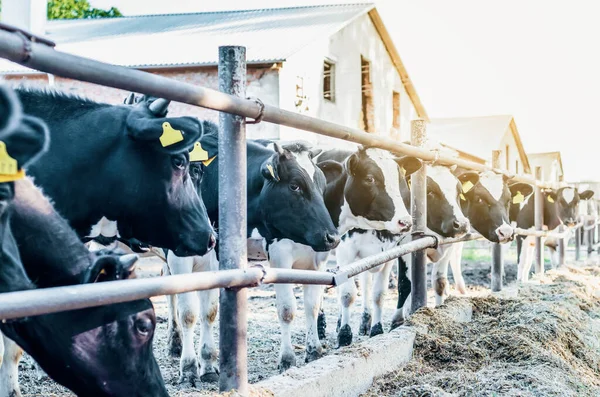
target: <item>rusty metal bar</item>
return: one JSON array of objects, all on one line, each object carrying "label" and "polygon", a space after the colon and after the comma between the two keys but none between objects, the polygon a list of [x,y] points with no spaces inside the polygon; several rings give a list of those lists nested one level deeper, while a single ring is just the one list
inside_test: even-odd
[{"label": "rusty metal bar", "polygon": [[[503,279],[502,281],[504,264],[502,246],[498,243],[492,243],[492,256],[491,279],[491,290],[495,292],[501,291],[502,289]],[[492,168],[500,168],[500,160],[501,150],[492,150]]]},{"label": "rusty metal bar", "polygon": [[[218,175],[219,189],[219,270],[243,269],[247,262],[247,214],[246,122],[244,117],[227,113],[219,113]],[[219,367],[220,371],[219,382],[220,392],[235,390],[242,396],[248,395],[247,351],[247,288],[239,289],[223,289],[220,294],[220,331],[219,338],[220,354]],[[219,50],[219,59],[218,74],[220,91],[237,97],[245,97],[246,85],[246,48],[241,46],[221,46]]]},{"label": "rusty metal bar", "polygon": [[[413,220],[413,231],[420,232],[425,232],[427,227],[427,167],[424,163],[422,168],[411,175],[411,212]],[[418,251],[412,253],[411,280],[411,300],[410,313],[414,312],[420,308],[427,305],[427,279],[426,252],[422,250]],[[421,119],[411,121],[411,144],[418,148],[422,147],[426,140],[426,121]],[[414,240],[419,239],[415,235]]]},{"label": "rusty metal bar", "polygon": [[516,181],[547,187],[551,186],[537,181],[529,175],[515,175],[477,163],[405,144],[392,139],[289,111],[265,104],[263,113],[257,101],[242,98],[149,73],[124,67],[104,63],[54,50],[46,45],[35,42],[30,43],[30,52],[24,53],[23,37],[0,29],[0,56],[27,67],[55,75],[135,92],[143,93],[193,105],[250,118],[257,118],[262,114],[263,121],[269,122],[361,144],[373,146],[426,160],[449,165],[455,164],[463,168],[479,171],[491,170],[510,176]]},{"label": "rusty metal bar", "polygon": [[[543,225],[544,196],[540,187],[536,185],[534,192],[534,203],[535,205],[534,218],[535,231],[542,231]],[[535,241],[535,268],[536,274],[544,274],[544,249],[542,237],[538,236]],[[542,176],[542,168],[538,166],[535,169],[535,178],[540,180]]]}]

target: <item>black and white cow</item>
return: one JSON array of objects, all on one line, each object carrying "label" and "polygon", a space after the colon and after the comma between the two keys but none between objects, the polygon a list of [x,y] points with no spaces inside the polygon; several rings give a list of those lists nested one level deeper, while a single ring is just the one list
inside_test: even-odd
[{"label": "black and white cow", "polygon": [[[409,191],[406,177],[421,168],[421,162],[413,157],[398,158],[386,151],[374,148],[359,147],[356,151],[331,150],[322,152],[317,158],[318,165],[327,177],[325,200],[330,214],[342,237],[342,241],[336,250],[336,259],[340,269],[357,260],[383,251],[396,245],[400,238],[411,230],[412,218],[407,209],[405,201]],[[359,333],[374,336],[383,332],[381,321],[383,298],[387,289],[389,276],[393,262],[388,262],[360,275],[361,281],[364,313]],[[340,304],[340,318],[338,324],[338,345],[344,346],[352,343],[353,336],[350,321],[351,309],[358,293],[353,278],[338,288]],[[307,333],[307,337],[313,333],[318,347],[317,333],[317,320],[310,326],[315,331]],[[309,302],[317,301],[312,312],[319,312],[320,297]],[[289,345],[286,350],[287,357],[292,358],[291,342],[287,341]],[[371,295],[372,284],[374,291]],[[314,292],[323,292],[319,289]]]},{"label": "black and white cow", "polygon": [[202,125],[198,120],[188,117],[169,118],[164,116],[167,102],[163,100],[145,101],[133,106],[103,104],[57,92],[20,89],[17,92],[26,113],[41,119],[48,125],[52,139],[48,152],[26,170],[53,201],[59,213],[66,218],[81,238],[97,239],[104,244],[118,238],[139,240],[144,243],[170,249],[180,255],[203,255],[215,245],[215,239],[204,206],[189,177],[189,150],[201,135]]},{"label": "black and white cow", "polygon": [[[262,236],[268,245],[282,241],[293,241],[304,245],[318,252],[325,252],[336,247],[339,241],[337,231],[328,214],[321,191],[315,182],[313,176],[291,152],[275,144],[272,150],[260,143],[247,141],[247,225],[248,237]],[[196,384],[199,374],[202,381],[216,381],[218,372],[216,363],[217,355],[212,335],[212,329],[218,309],[218,290],[176,295],[177,311],[171,310],[170,329],[171,341],[177,341],[177,318],[182,331],[181,374],[180,381]],[[218,128],[214,123],[205,122],[201,145],[211,162],[205,166],[201,182],[202,195],[210,218],[218,228],[218,136]],[[181,274],[218,269],[217,252],[212,252],[202,257],[180,257],[169,251],[167,259],[169,270],[172,274]],[[193,347],[194,330],[199,314],[202,321],[201,341],[199,349],[200,367]],[[177,346],[174,342],[170,348],[174,354],[177,350]],[[176,300],[171,299],[169,304],[174,305]]]},{"label": "black and white cow", "polygon": [[[579,206],[581,200],[588,200],[592,198],[594,194],[592,190],[587,190],[580,193],[577,188],[569,187],[564,187],[557,189],[543,189],[543,225],[546,230],[556,230],[561,224],[570,227],[577,225]],[[517,236],[517,247],[519,254],[519,262],[517,279],[521,282],[527,282],[531,268],[535,246],[535,236],[529,236],[525,237]],[[510,221],[515,221],[518,228],[528,229],[534,227],[534,215],[535,211],[533,195],[520,204],[515,204],[511,212],[513,217]],[[556,251],[557,242],[550,246],[551,251]],[[517,206],[520,208],[517,213]]]},{"label": "black and white cow", "polygon": [[[20,175],[16,178],[6,171],[25,167],[47,148],[47,129],[41,121],[29,116],[20,116],[18,98],[0,87],[0,142],[14,163],[11,167],[6,156],[1,156],[0,179],[0,232],[0,292],[119,279],[129,277],[137,257],[90,253],[65,221],[53,208],[51,204],[33,184],[31,180]],[[152,353],[152,336],[155,325],[154,311],[149,300],[133,302],[0,323],[1,330],[27,350],[53,378],[79,395],[118,396],[131,394],[141,396],[167,396],[161,375]],[[17,377],[17,362],[23,352],[8,338],[0,336],[0,396],[19,396]],[[7,120],[6,113],[19,122]]]}]

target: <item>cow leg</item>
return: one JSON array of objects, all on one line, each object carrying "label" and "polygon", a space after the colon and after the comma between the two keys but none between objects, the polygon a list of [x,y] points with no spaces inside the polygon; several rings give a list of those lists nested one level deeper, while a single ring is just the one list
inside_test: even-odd
[{"label": "cow leg", "polygon": [[406,255],[397,259],[398,263],[398,297],[397,308],[393,316],[392,315],[391,330],[392,330],[404,324],[405,318],[403,310],[404,306],[408,306],[410,303],[409,299],[411,290],[411,283],[408,264],[410,263],[411,259],[409,255]]},{"label": "cow leg", "polygon": [[553,247],[549,247],[551,262],[552,268],[557,268],[559,265],[559,261],[558,252],[557,248]]},{"label": "cow leg", "polygon": [[535,236],[527,236],[523,241],[521,248],[521,254],[519,259],[518,270],[518,280],[523,283],[527,282],[529,277],[529,273],[532,265],[534,253],[535,245]]},{"label": "cow leg", "polygon": [[360,281],[360,286],[362,289],[361,293],[361,297],[363,308],[363,312],[359,329],[359,335],[368,335],[371,328],[372,320],[372,309],[371,305],[372,285],[373,276],[371,272],[367,271],[362,273],[359,275]]},{"label": "cow leg", "polygon": [[[197,358],[194,347],[194,332],[199,315],[200,309],[199,301],[197,292],[189,292],[177,295],[177,305],[176,309],[180,326],[182,331],[182,348],[180,364],[180,383],[188,383],[194,388],[199,381],[199,368]],[[172,274],[192,274],[194,265],[194,257],[177,257],[169,250],[167,257],[168,264]]]},{"label": "cow leg", "polygon": [[351,308],[355,301],[357,296],[357,288],[353,277],[338,287],[339,301],[340,301],[341,317],[339,321],[338,342],[339,347],[351,345],[353,339],[352,330],[350,325],[351,313]]},{"label": "cow leg", "polygon": [[452,257],[450,260],[450,264],[454,280],[455,280],[455,286],[457,290],[460,294],[466,294],[466,289],[465,282],[462,273],[462,263],[461,265],[462,258],[462,254],[464,246],[464,242],[454,244]]},{"label": "cow leg", "polygon": [[323,303],[325,288],[323,288],[321,292],[321,296],[319,304],[319,312],[318,316],[317,323],[318,336],[321,341],[325,341],[327,336],[326,335],[326,316],[323,309]]},{"label": "cow leg", "polygon": [[24,351],[14,342],[2,334],[4,342],[4,351],[2,363],[0,367],[0,396],[5,397],[22,397],[19,387],[18,380],[18,365]]},{"label": "cow leg", "polygon": [[[201,328],[201,341],[199,354],[200,360],[200,379],[204,382],[217,382],[219,378],[218,364],[217,361],[218,356],[213,335],[213,329],[215,321],[217,317],[219,300],[219,289],[213,289],[206,291],[199,291]],[[219,265],[216,256],[216,252],[213,251],[207,255],[209,260],[203,262],[201,270],[197,266],[194,271],[218,271]]]},{"label": "cow leg", "polygon": [[317,319],[322,299],[323,291],[323,287],[318,285],[304,285],[304,303],[306,326],[306,349],[305,362],[310,362],[322,357],[323,355],[323,348],[319,339]]},{"label": "cow leg", "polygon": [[376,274],[374,274],[373,293],[372,297],[374,305],[372,326],[370,330],[370,338],[380,334],[383,334],[382,317],[383,302],[388,288],[390,275],[394,261],[389,261],[382,266]]},{"label": "cow leg", "polygon": [[[173,358],[180,358],[182,349],[181,331],[177,321],[178,316],[177,311],[177,295],[173,294],[166,297],[168,313],[168,327],[167,332],[168,342],[168,349],[169,355]],[[163,276],[171,275],[171,272],[167,263],[165,263],[163,267]]]},{"label": "cow leg", "polygon": [[448,265],[451,257],[453,253],[452,247],[442,247],[443,252],[441,258],[437,262],[433,263],[433,267],[431,275],[431,279],[432,285],[434,289],[435,295],[435,303],[437,307],[443,304],[445,297],[447,293],[448,283],[447,277],[448,269]]},{"label": "cow leg", "polygon": [[281,348],[278,369],[283,372],[291,367],[296,365],[296,356],[291,341],[291,324],[295,316],[296,310],[296,299],[293,290],[293,285],[289,284],[276,284],[275,286],[277,307],[278,316],[281,332]]}]

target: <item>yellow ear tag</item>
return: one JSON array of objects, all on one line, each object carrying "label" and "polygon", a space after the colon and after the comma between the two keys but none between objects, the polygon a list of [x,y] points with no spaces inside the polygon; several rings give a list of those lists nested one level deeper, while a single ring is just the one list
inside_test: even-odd
[{"label": "yellow ear tag", "polygon": [[273,178],[273,179],[278,180],[275,176],[273,168],[271,164],[267,164],[266,166],[270,173]]},{"label": "yellow ear tag", "polygon": [[519,191],[518,191],[516,195],[513,198],[512,203],[515,204],[519,204],[523,202],[525,198],[523,194]]},{"label": "yellow ear tag", "polygon": [[180,130],[176,130],[172,128],[169,122],[165,122],[162,124],[163,128],[163,133],[160,138],[161,146],[166,147],[182,141],[184,140],[183,135]]},{"label": "yellow ear tag", "polygon": [[459,196],[461,200],[466,201],[466,200],[465,196],[461,193]]},{"label": "yellow ear tag", "polygon": [[205,166],[209,166],[217,156],[215,156],[205,161],[202,161],[203,165]]},{"label": "yellow ear tag", "polygon": [[402,174],[405,178],[406,175],[406,171],[404,167],[400,167]]},{"label": "yellow ear tag", "polygon": [[18,170],[17,161],[8,154],[5,143],[2,141],[0,141],[0,183],[9,182],[21,179],[25,176],[24,170]]},{"label": "yellow ear tag", "polygon": [[550,203],[554,203],[554,201],[551,196],[548,196],[547,198]]},{"label": "yellow ear tag", "polygon": [[463,193],[466,193],[470,191],[474,185],[473,184],[471,181],[467,181],[462,184],[462,189]]},{"label": "yellow ear tag", "polygon": [[189,158],[190,162],[202,161],[206,161],[209,159],[208,156],[208,152],[203,149],[200,143],[201,142],[196,142],[193,149],[189,154]]}]

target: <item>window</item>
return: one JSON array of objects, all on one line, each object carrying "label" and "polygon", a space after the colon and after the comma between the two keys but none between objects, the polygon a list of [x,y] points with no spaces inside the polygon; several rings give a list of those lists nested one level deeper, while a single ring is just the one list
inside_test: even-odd
[{"label": "window", "polygon": [[331,102],[335,102],[335,63],[328,61],[324,61],[323,74],[323,97]]},{"label": "window", "polygon": [[516,160],[515,165],[515,174],[518,174],[519,172],[519,162],[520,161]]},{"label": "window", "polygon": [[509,145],[506,145],[505,148],[506,166],[505,170],[509,170],[510,168],[509,169],[510,160]]},{"label": "window", "polygon": [[370,62],[361,56],[361,93],[362,98],[361,117],[361,126],[363,130],[370,133],[374,132],[374,114],[373,97],[370,70]]},{"label": "window", "polygon": [[393,112],[392,127],[397,130],[399,131],[400,129],[400,93],[394,91],[393,93],[392,91],[392,102]]}]

